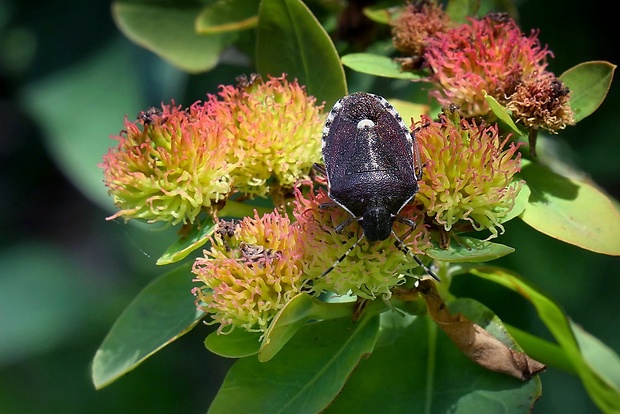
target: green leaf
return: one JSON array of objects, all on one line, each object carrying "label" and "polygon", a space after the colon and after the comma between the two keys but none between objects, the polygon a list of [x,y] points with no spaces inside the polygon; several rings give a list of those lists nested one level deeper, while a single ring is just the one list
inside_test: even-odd
[{"label": "green leaf", "polygon": [[492,96],[488,95],[484,92],[485,99],[491,110],[500,121],[504,124],[514,133],[518,136],[525,135],[517,126],[514,122],[511,117],[505,109]]},{"label": "green leaf", "polygon": [[[205,244],[217,228],[217,224],[213,222],[212,217],[206,217],[199,225],[195,225],[185,237],[179,239],[169,247],[157,261],[156,265],[166,265],[178,262],[186,257],[191,253]],[[219,218],[231,217],[238,218],[253,216],[256,212],[260,215],[273,212],[273,208],[247,204],[238,202],[231,200],[227,200],[226,204],[219,211]]]},{"label": "green leaf", "polygon": [[570,90],[570,105],[574,113],[575,122],[578,122],[593,113],[601,104],[605,98],[610,88],[616,66],[608,62],[602,61],[592,61],[579,64],[563,73],[559,78]]},{"label": "green leaf", "polygon": [[367,53],[355,53],[342,56],[342,63],[346,66],[358,72],[364,73],[376,76],[389,78],[415,80],[423,79],[423,76],[417,73],[409,72],[403,72],[401,69],[401,65],[391,58],[386,56]]},{"label": "green leaf", "polygon": [[447,5],[445,9],[446,13],[450,16],[450,20],[455,23],[467,24],[467,16],[475,16],[480,8],[480,0],[450,0]]},{"label": "green leaf", "polygon": [[493,260],[504,256],[514,252],[513,248],[502,244],[485,241],[469,237],[460,236],[459,239],[463,245],[453,241],[448,249],[444,249],[434,246],[426,252],[428,256],[436,260],[455,263],[462,262],[483,262]]},{"label": "green leaf", "polygon": [[203,316],[203,312],[197,310],[191,292],[193,284],[189,265],[185,265],[163,275],[146,286],[120,316],[115,323],[94,356],[92,367],[92,379],[96,388],[101,389],[135,368],[153,354],[191,330]]},{"label": "green leaf", "polygon": [[197,73],[207,71],[216,66],[222,51],[236,39],[236,33],[225,33],[202,36],[196,33],[194,28],[196,19],[201,10],[200,6],[175,7],[161,6],[151,3],[143,4],[135,3],[115,2],[112,6],[112,11],[115,22],[124,35],[137,44],[151,51],[182,70],[191,73]]},{"label": "green leaf", "polygon": [[232,200],[227,200],[223,208],[219,211],[218,216],[222,218],[227,217],[237,218],[241,218],[250,216],[254,216],[255,212],[261,215],[267,214],[273,212],[274,208],[273,204],[271,200],[264,199],[264,201],[269,201],[271,205],[267,206],[255,205],[250,204],[242,203]]},{"label": "green leaf", "polygon": [[178,262],[188,256],[189,254],[203,245],[207,242],[209,237],[215,230],[217,226],[210,217],[198,225],[193,227],[187,236],[178,240],[170,246],[156,262],[157,265],[166,265]]},{"label": "green leaf", "polygon": [[288,302],[278,313],[272,321],[268,329],[265,333],[260,349],[258,357],[259,361],[266,362],[273,358],[276,354],[311,317],[315,306],[319,306],[316,299],[312,298],[306,293],[300,293]]},{"label": "green leaf", "polygon": [[518,293],[531,302],[534,306],[540,318],[547,327],[575,368],[584,386],[595,404],[604,412],[620,412],[620,392],[607,379],[593,369],[584,357],[575,336],[572,323],[557,304],[529,282],[521,278],[517,275],[507,270],[494,267],[479,267],[469,270],[470,273],[499,284]]},{"label": "green leaf", "polygon": [[211,34],[248,29],[256,26],[258,21],[258,9],[260,2],[256,1],[253,2],[245,0],[221,0],[204,8],[199,14],[196,20],[196,31],[200,34]]},{"label": "green leaf", "polygon": [[264,362],[268,361],[273,358],[276,354],[308,320],[332,319],[340,317],[346,317],[351,318],[353,313],[353,303],[327,303],[319,300],[305,293],[300,293],[288,302],[278,313],[274,318],[264,336],[260,349],[258,357],[259,361]]},{"label": "green leaf", "polygon": [[342,318],[305,325],[274,358],[263,364],[253,357],[244,358],[236,362],[229,371],[223,384],[209,410],[209,414],[228,413],[316,413],[326,408],[338,394],[351,373],[358,365],[360,359],[372,352],[377,337],[380,317],[376,316],[365,317],[354,323],[350,319]]},{"label": "green leaf", "polygon": [[[485,369],[468,359],[428,317],[394,316],[383,315],[382,322],[387,319],[393,326],[401,317],[403,326],[398,326],[399,335],[392,335],[388,346],[376,347],[374,351],[355,371],[338,397],[325,412],[329,414],[375,413],[529,413],[535,401],[541,394],[540,378],[535,377],[528,381],[519,381],[512,377]],[[515,349],[517,345],[510,339],[498,318],[484,306],[472,300],[461,299],[448,304],[451,310],[463,312],[469,318]]]},{"label": "green leaf", "polygon": [[260,347],[260,343],[261,332],[249,332],[242,328],[238,328],[227,334],[219,334],[216,332],[209,334],[205,340],[205,345],[208,350],[218,355],[229,358],[240,358],[250,356],[258,353]]},{"label": "green leaf", "polygon": [[597,372],[598,375],[613,388],[616,390],[616,394],[620,395],[620,357],[610,348],[603,343],[598,339],[587,332],[579,325],[571,320],[570,324],[582,354],[591,369]]},{"label": "green leaf", "polygon": [[611,199],[590,184],[561,176],[540,165],[524,161],[524,166],[520,174],[527,182],[531,192],[528,205],[520,216],[523,221],[537,230],[552,237],[588,250],[609,255],[620,255],[620,216]]},{"label": "green leaf", "polygon": [[386,7],[386,5],[382,3],[363,8],[363,12],[365,16],[371,20],[381,24],[388,24],[392,21],[397,18],[400,13],[402,12],[403,8],[398,6]]},{"label": "green leaf", "polygon": [[340,98],[348,93],[344,71],[335,48],[329,36],[305,4],[299,0],[263,0],[260,5],[259,16],[256,60],[257,68],[262,75],[278,76],[283,73],[298,79],[306,88],[309,94],[315,96],[320,104],[323,100],[329,109]]}]

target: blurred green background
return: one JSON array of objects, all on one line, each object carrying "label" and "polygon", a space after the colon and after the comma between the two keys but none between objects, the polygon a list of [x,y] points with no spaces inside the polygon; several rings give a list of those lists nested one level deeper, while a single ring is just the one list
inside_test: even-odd
[{"label": "blurred green background", "polygon": [[[218,67],[207,74],[187,76],[124,38],[112,22],[109,0],[78,1],[74,0],[31,1],[3,0],[0,4],[0,314],[0,413],[205,412],[231,362],[214,356],[203,348],[203,339],[211,329],[203,325],[145,362],[135,371],[101,391],[95,391],[90,381],[90,361],[114,320],[147,283],[165,270],[156,268],[155,261],[175,236],[174,231],[146,231],[143,227],[104,220],[114,211],[97,164],[114,141],[108,138],[120,131],[125,114],[132,120],[139,111],[171,99],[186,106],[250,69],[232,55],[225,55]],[[573,319],[616,351],[620,351],[620,259],[584,251],[543,236],[514,219],[500,241],[518,249],[501,262],[533,280],[559,302]],[[549,68],[557,74],[585,60],[604,60],[620,64],[617,25],[607,3],[599,0],[588,2],[551,0],[546,2],[524,1],[518,4],[520,23],[525,32],[539,27],[541,41],[555,53]],[[616,82],[603,106],[593,115],[560,135],[558,151],[617,199],[620,195],[620,134],[616,125],[620,108],[620,85]],[[455,280],[454,288],[459,294],[475,297],[497,312],[506,322],[548,337],[530,306],[517,296],[468,276]],[[542,375],[544,393],[534,411],[540,413],[597,412],[577,378],[551,368]]]}]

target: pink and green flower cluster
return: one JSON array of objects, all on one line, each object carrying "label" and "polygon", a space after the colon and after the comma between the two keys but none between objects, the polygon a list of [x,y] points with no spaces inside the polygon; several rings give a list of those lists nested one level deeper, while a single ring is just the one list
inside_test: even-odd
[{"label": "pink and green flower cluster", "polygon": [[[479,19],[469,18],[467,24],[457,24],[447,21],[447,14],[433,3],[422,3],[426,6],[406,6],[401,16],[393,22],[393,36],[395,47],[409,57],[399,59],[403,64],[403,70],[426,68],[431,74],[425,79],[433,84],[433,90],[429,93],[443,106],[457,105],[463,116],[468,118],[477,117],[494,118],[484,95],[489,95],[510,111],[517,122],[532,130],[544,129],[554,133],[574,123],[573,113],[569,105],[569,91],[556,76],[546,70],[547,60],[553,54],[545,47],[541,46],[537,32],[533,31],[528,35],[524,34],[511,18],[503,14],[491,14]],[[415,67],[410,67],[411,59],[421,62]]]},{"label": "pink and green flower cluster", "polygon": [[283,76],[264,82],[259,79],[233,86],[222,86],[218,95],[209,95],[207,101],[196,103],[185,109],[174,104],[162,105],[162,111],[150,111],[139,118],[141,126],[126,119],[123,132],[115,138],[119,145],[110,149],[101,165],[104,171],[105,183],[119,211],[111,217],[138,218],[149,222],[192,223],[203,210],[215,214],[218,204],[236,192],[250,197],[261,196],[292,188],[298,180],[307,179],[312,165],[320,160],[320,136],[323,121],[322,108],[296,81],[290,83]]},{"label": "pink and green flower cluster", "polygon": [[517,152],[518,146],[499,135],[497,125],[488,126],[461,118],[457,113],[445,110],[436,122],[424,115],[418,124],[420,128],[416,135],[418,142],[422,161],[425,165],[424,175],[416,200],[423,205],[423,211],[446,231],[450,231],[458,223],[467,223],[476,230],[489,230],[493,238],[504,231],[501,220],[513,208],[515,199],[521,187],[521,182],[515,179],[515,175],[521,169],[521,154]]}]

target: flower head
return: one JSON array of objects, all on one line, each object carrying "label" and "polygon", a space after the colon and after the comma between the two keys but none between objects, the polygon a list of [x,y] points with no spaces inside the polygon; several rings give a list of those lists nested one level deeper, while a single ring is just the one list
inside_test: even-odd
[{"label": "flower head", "polygon": [[164,221],[172,224],[193,222],[202,209],[208,207],[226,197],[231,190],[230,173],[237,165],[230,162],[227,152],[230,145],[230,139],[222,133],[223,125],[208,113],[214,108],[196,104],[185,110],[173,104],[162,106],[162,111],[152,109],[139,115],[139,125],[125,119],[125,130],[117,137],[118,145],[107,152],[101,165],[104,170],[105,182],[119,211],[111,217],[139,218],[151,222]]},{"label": "flower head", "polygon": [[428,39],[424,57],[432,73],[430,80],[438,87],[430,93],[444,106],[452,104],[459,106],[462,115],[466,117],[485,116],[490,110],[484,98],[485,92],[502,104],[506,103],[508,96],[512,95],[522,79],[544,72],[546,65],[546,58],[552,53],[541,46],[536,33],[532,32],[529,36],[525,36],[513,20],[502,16],[492,15],[479,20],[470,19],[470,24],[464,24],[436,35]]},{"label": "flower head", "polygon": [[447,30],[451,24],[449,17],[443,10],[441,6],[432,2],[424,1],[422,2],[408,3],[401,14],[391,23],[392,27],[393,43],[396,49],[409,57],[400,59],[403,70],[412,70],[417,68],[421,62],[427,43],[427,39],[434,36],[439,33]]},{"label": "flower head", "polygon": [[575,123],[573,112],[569,104],[569,90],[553,73],[545,72],[537,76],[531,77],[518,84],[513,94],[509,98],[505,108],[512,111],[512,116],[518,122],[531,129],[545,129],[553,133]]},{"label": "flower head", "polygon": [[295,81],[290,83],[284,76],[263,82],[259,77],[249,82],[242,82],[237,86],[222,86],[217,96],[209,96],[210,102],[222,102],[224,109],[216,114],[218,120],[223,126],[225,136],[231,139],[230,162],[240,164],[231,174],[237,191],[251,195],[266,196],[273,187],[291,188],[297,181],[308,178],[308,174],[313,164],[321,159],[320,151],[321,147],[320,138],[324,120],[321,111],[323,106],[318,106],[314,97],[308,96],[304,88]]},{"label": "flower head", "polygon": [[[333,204],[325,191],[321,187],[316,194],[312,189],[307,196],[303,196],[300,191],[296,191],[296,202],[294,213],[300,228],[300,240],[304,248],[304,272],[313,279],[312,289],[317,293],[324,291],[330,291],[340,295],[350,293],[366,299],[374,299],[379,296],[389,297],[390,289],[405,282],[405,275],[418,266],[412,258],[396,247],[396,238],[390,237],[383,241],[370,242],[364,239],[341,261],[327,275],[321,276],[333,264],[362,236],[362,230],[358,222],[353,222],[339,233],[334,229],[352,217],[345,210],[337,206],[326,209],[326,205]],[[431,246],[429,232],[422,222],[423,214],[412,206],[407,206],[400,214],[420,223],[404,241],[405,245],[414,253],[420,254]],[[409,226],[396,222],[394,228],[395,233],[401,236],[410,230]]]},{"label": "flower head", "polygon": [[497,125],[491,126],[478,125],[473,121],[462,120],[457,113],[444,112],[438,121],[433,121],[428,117],[423,115],[419,124],[422,129],[416,134],[422,161],[425,165],[424,175],[416,198],[424,207],[428,215],[448,232],[460,220],[468,221],[476,230],[488,229],[494,237],[498,235],[498,229],[503,233],[503,228],[500,221],[513,207],[515,198],[520,189],[520,182],[513,182],[513,177],[520,169],[520,155],[517,151],[518,145],[512,144],[504,150],[508,140],[499,137]]},{"label": "flower head", "polygon": [[125,130],[117,138],[118,146],[109,150],[101,166],[104,170],[105,182],[120,211],[111,217],[139,218],[150,222],[193,223],[203,210],[216,214],[216,204],[234,192],[252,196],[263,196],[282,188],[288,189],[301,180],[307,179],[313,163],[320,160],[320,138],[323,125],[321,109],[297,82],[289,82],[283,76],[264,82],[258,77],[235,86],[222,86],[218,95],[209,95],[207,101],[196,103],[184,110],[174,105],[162,105],[163,111],[153,109],[139,114],[138,125],[125,119]]},{"label": "flower head", "polygon": [[211,250],[205,251],[205,256],[196,260],[193,269],[197,281],[205,285],[194,289],[199,307],[210,314],[214,323],[219,323],[218,332],[227,332],[239,326],[249,331],[264,332],[271,320],[290,299],[302,291],[307,291],[308,280],[303,271],[303,256],[299,247],[299,227],[291,223],[287,216],[274,212],[260,217],[255,213],[254,217],[247,217],[241,221],[236,226],[220,222],[220,227],[213,237]]}]

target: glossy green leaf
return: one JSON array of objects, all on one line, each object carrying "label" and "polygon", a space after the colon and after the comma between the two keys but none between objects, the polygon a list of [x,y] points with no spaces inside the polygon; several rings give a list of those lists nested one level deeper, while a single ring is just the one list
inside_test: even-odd
[{"label": "glossy green leaf", "polygon": [[115,323],[94,356],[92,367],[92,380],[97,389],[103,388],[135,368],[153,354],[191,330],[203,316],[203,312],[197,310],[191,292],[193,284],[189,265],[185,265],[163,275],[146,286],[120,316]]},{"label": "glossy green leaf", "polygon": [[198,226],[194,226],[186,237],[180,239],[173,243],[156,262],[157,265],[166,265],[178,262],[188,256],[189,254],[203,245],[207,242],[209,237],[216,230],[216,225],[211,218],[208,218]]},{"label": "glossy green leaf", "polygon": [[338,394],[351,373],[358,365],[361,359],[372,352],[377,337],[380,317],[376,316],[365,317],[354,323],[348,317],[315,323],[306,324],[272,360],[262,363],[253,357],[244,358],[236,362],[229,371],[223,384],[209,410],[209,414],[230,413],[316,413],[324,410]]},{"label": "glossy green leaf", "polygon": [[258,10],[260,2],[258,0],[254,1],[242,0],[221,0],[204,8],[199,14],[196,20],[196,29],[199,34],[211,34],[248,29],[256,26],[258,21]]},{"label": "glossy green leaf", "polygon": [[398,6],[386,7],[385,4],[377,4],[369,7],[364,7],[363,12],[365,16],[371,20],[381,24],[388,24],[397,17],[402,12],[403,8]]},{"label": "glossy green leaf", "polygon": [[[529,413],[541,392],[540,378],[535,377],[528,381],[520,381],[512,377],[484,369],[467,358],[428,317],[416,317],[384,314],[386,319],[397,326],[387,332],[398,330],[399,335],[391,335],[392,340],[381,347],[377,346],[372,354],[355,371],[334,403],[325,411],[329,414],[370,413]],[[482,305],[472,300],[461,299],[449,304],[451,311],[459,311],[514,348],[516,344],[510,338],[496,316]],[[399,318],[404,322],[398,326]]]},{"label": "glossy green leaf", "polygon": [[601,104],[607,95],[611,84],[616,66],[608,62],[602,61],[592,61],[579,64],[563,73],[559,78],[570,90],[570,105],[574,112],[575,122],[578,122],[593,113]]},{"label": "glossy green leaf", "polygon": [[335,48],[329,36],[305,4],[300,0],[263,0],[260,5],[258,26],[256,62],[259,72],[265,76],[269,75],[278,76],[285,72],[292,78],[297,78],[300,83],[305,86],[309,94],[315,96],[319,103],[324,101],[328,109],[340,98],[348,93],[344,71]]},{"label": "glossy green leaf", "polygon": [[550,236],[563,241],[595,252],[612,255],[620,255],[620,216],[611,199],[589,183],[563,177],[540,165],[533,163],[525,163],[520,175],[526,180],[531,191],[528,205],[520,217],[526,223],[537,230]]},{"label": "glossy green leaf", "polygon": [[218,63],[219,57],[223,50],[235,40],[236,33],[222,33],[205,36],[195,33],[195,21],[201,10],[200,6],[188,6],[180,7],[160,6],[153,3],[135,3],[115,2],[112,6],[112,11],[115,22],[124,35],[137,44],[151,51],[180,69],[190,73],[200,73],[211,69]]},{"label": "glossy green leaf", "polygon": [[278,313],[271,323],[263,338],[258,357],[259,361],[265,362],[270,360],[311,317],[315,306],[319,306],[315,299],[305,293],[300,293],[288,302]]},{"label": "glossy green leaf", "polygon": [[620,394],[617,388],[611,384],[608,380],[593,369],[585,358],[575,337],[572,323],[557,304],[529,282],[521,278],[517,275],[507,270],[494,267],[480,267],[468,270],[470,273],[497,283],[518,293],[532,303],[541,319],[565,353],[575,368],[584,386],[594,402],[603,412],[620,412]]},{"label": "glossy green leaf", "polygon": [[[251,205],[253,204],[242,203],[232,200],[227,200],[223,208],[219,211],[218,216],[222,218],[226,217],[237,218],[241,218],[250,216],[254,216],[256,211],[259,215],[267,214],[273,212],[274,208],[273,203],[269,206]],[[271,199],[266,201],[272,201]]]},{"label": "glossy green leaf", "polygon": [[219,334],[216,332],[209,334],[205,340],[205,345],[208,350],[218,355],[229,358],[240,358],[250,356],[258,353],[261,344],[260,340],[261,332],[249,332],[242,328],[238,328],[227,334]]},{"label": "glossy green leaf", "polygon": [[467,23],[467,16],[475,17],[477,13],[480,8],[480,0],[450,0],[447,4],[445,9],[446,13],[450,16],[450,20],[456,23],[460,23],[462,24]]},{"label": "glossy green leaf", "polygon": [[514,252],[513,248],[502,244],[485,241],[469,237],[458,237],[462,244],[453,241],[448,249],[443,249],[439,247],[434,247],[426,251],[426,254],[433,259],[448,262],[483,262],[493,260]]},{"label": "glossy green leaf", "polygon": [[342,56],[342,63],[353,70],[359,72],[381,77],[400,79],[416,80],[424,78],[420,74],[411,72],[402,72],[400,64],[390,57],[368,53],[355,53]]},{"label": "glossy green leaf", "polygon": [[620,395],[620,358],[617,353],[599,340],[584,330],[582,327],[571,320],[570,324],[582,354],[585,360],[591,369],[595,371],[608,383],[610,387],[615,388],[617,394]]},{"label": "glossy green leaf", "polygon": [[276,354],[309,319],[331,319],[339,317],[347,317],[351,318],[353,313],[352,308],[353,303],[329,303],[323,302],[305,293],[300,293],[288,302],[278,313],[274,318],[264,336],[259,352],[258,359],[262,362],[266,362],[273,358]]},{"label": "glossy green leaf", "polygon": [[491,110],[499,120],[509,128],[511,132],[519,136],[525,135],[523,134],[525,133],[520,130],[506,110],[499,104],[495,98],[485,93],[485,99]]}]

